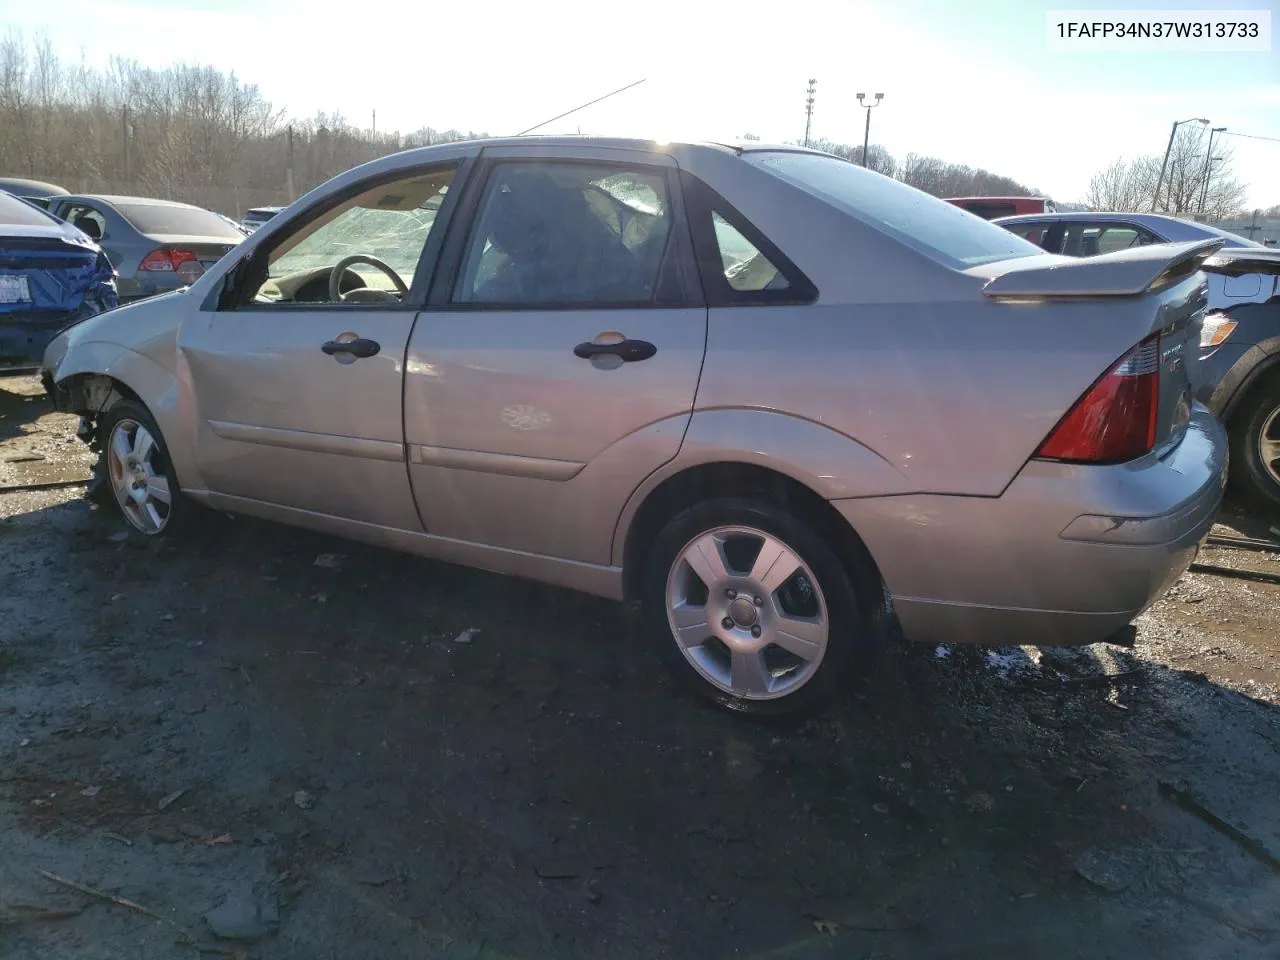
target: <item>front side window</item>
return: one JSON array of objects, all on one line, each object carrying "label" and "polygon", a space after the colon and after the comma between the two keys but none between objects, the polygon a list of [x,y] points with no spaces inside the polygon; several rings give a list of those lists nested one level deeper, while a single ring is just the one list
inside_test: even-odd
[{"label": "front side window", "polygon": [[895,180],[874,173],[852,163],[832,156],[770,151],[745,152],[744,159],[841,210],[860,221],[945,264],[960,269],[995,261],[1041,254],[1041,249],[999,226],[983,220],[951,204]]},{"label": "front side window", "polygon": [[510,162],[496,165],[486,186],[453,296],[457,303],[508,305],[648,304],[654,301],[671,226],[671,213],[665,175],[661,171],[606,164],[563,162]]},{"label": "front side window", "polygon": [[265,256],[265,277],[260,276],[251,298],[256,304],[358,302],[399,302],[406,296],[456,170],[452,167],[416,174],[369,188],[333,207],[281,238]]}]

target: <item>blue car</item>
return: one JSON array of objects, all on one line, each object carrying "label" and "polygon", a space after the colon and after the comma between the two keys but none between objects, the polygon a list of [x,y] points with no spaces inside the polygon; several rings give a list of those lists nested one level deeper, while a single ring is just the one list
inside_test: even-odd
[{"label": "blue car", "polygon": [[34,205],[4,192],[0,192],[0,368],[17,369],[37,367],[48,343],[68,325],[118,306],[118,297],[114,270],[100,247],[83,232]]}]

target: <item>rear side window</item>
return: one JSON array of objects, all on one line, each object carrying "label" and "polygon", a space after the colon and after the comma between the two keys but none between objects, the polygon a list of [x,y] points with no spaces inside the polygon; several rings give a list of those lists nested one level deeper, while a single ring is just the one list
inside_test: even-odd
[{"label": "rear side window", "polygon": [[25,202],[5,192],[0,191],[0,224],[28,226],[50,227],[52,220],[50,216],[42,213]]},{"label": "rear side window", "polygon": [[791,283],[768,258],[718,212],[712,212],[712,223],[726,281],[733,290],[740,292],[789,289]]},{"label": "rear side window", "polygon": [[838,158],[812,154],[759,151],[745,153],[745,160],[825,201],[861,221],[943,263],[959,269],[1000,260],[1037,255],[1042,252],[1035,245],[952,204]]},{"label": "rear side window", "polygon": [[114,208],[141,233],[155,235],[177,235],[205,237],[238,241],[244,237],[229,224],[211,212],[198,208],[164,204],[140,204],[118,203]]},{"label": "rear side window", "polygon": [[456,303],[523,306],[549,305],[648,304],[658,299],[660,274],[672,225],[666,178],[663,171],[593,163],[520,161],[496,165],[488,182],[455,293]]}]

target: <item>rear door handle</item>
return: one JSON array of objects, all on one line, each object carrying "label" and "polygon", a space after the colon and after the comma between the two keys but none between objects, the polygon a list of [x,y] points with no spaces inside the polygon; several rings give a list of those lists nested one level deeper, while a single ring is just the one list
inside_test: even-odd
[{"label": "rear door handle", "polygon": [[352,339],[326,341],[320,348],[326,354],[332,356],[343,354],[349,355],[355,358],[366,358],[374,356],[380,352],[380,344],[376,341],[364,338],[356,338]]},{"label": "rear door handle", "polygon": [[648,341],[626,339],[611,343],[583,342],[574,347],[574,355],[585,360],[600,356],[617,356],[624,362],[636,362],[652,358],[657,352],[656,346]]}]

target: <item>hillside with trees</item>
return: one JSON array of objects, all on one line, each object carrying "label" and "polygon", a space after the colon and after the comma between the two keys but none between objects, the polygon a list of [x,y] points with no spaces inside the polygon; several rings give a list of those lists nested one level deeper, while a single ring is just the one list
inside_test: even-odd
[{"label": "hillside with trees", "polygon": [[[238,216],[250,206],[286,202],[352,166],[406,148],[478,137],[486,134],[424,127],[407,133],[358,128],[340,114],[319,113],[310,119],[294,118],[269,100],[258,86],[208,66],[177,65],[155,70],[115,57],[102,70],[60,59],[47,40],[30,41],[12,32],[0,44],[0,175],[30,177],[59,184],[73,191],[141,194],[188,201]],[[938,196],[1039,193],[1010,178],[936,158],[910,154],[898,161],[881,145],[868,149],[869,167]],[[860,163],[862,148],[819,139],[812,146]]]}]

